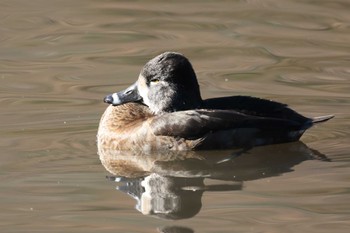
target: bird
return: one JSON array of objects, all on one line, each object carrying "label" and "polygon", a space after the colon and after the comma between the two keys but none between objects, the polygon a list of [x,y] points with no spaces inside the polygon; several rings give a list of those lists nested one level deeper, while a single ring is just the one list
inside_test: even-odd
[{"label": "bird", "polygon": [[128,150],[137,151],[174,150],[215,150],[239,148],[251,148],[257,146],[298,141],[305,131],[317,123],[325,122],[334,117],[334,115],[327,115],[311,118],[303,116],[290,108],[285,104],[263,98],[241,95],[202,99],[200,92],[200,87],[194,70],[189,60],[183,54],[175,52],[165,52],[149,60],[143,67],[136,82],[124,90],[106,96],[103,101],[109,105],[102,116],[99,125],[97,136],[98,146],[119,151]]}]

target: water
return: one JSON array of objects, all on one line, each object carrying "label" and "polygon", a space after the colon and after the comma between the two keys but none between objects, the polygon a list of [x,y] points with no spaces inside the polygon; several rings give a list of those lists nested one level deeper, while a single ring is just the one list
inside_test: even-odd
[{"label": "water", "polygon": [[[0,75],[1,135],[0,178],[0,232],[323,232],[348,232],[350,225],[350,174],[349,170],[350,94],[349,42],[350,36],[350,4],[346,1],[295,1],[291,0],[249,1],[179,1],[175,2],[151,1],[41,1],[1,0],[0,5]],[[192,155],[191,161],[174,161],[163,155],[155,155],[145,162],[139,157],[134,158],[141,164],[149,164],[153,159],[166,158],[153,166],[145,166],[144,181],[137,178],[115,178],[120,170],[110,167],[112,159],[102,164],[96,152],[96,133],[99,119],[106,106],[101,101],[106,94],[126,87],[135,80],[143,64],[155,55],[168,50],[184,53],[192,62],[198,76],[204,98],[241,94],[258,96],[284,102],[305,115],[312,116],[335,114],[335,118],[308,131],[302,138],[302,143],[257,148],[248,154],[236,159],[232,164],[219,167],[213,165],[217,158],[226,156],[227,152],[218,151]],[[177,200],[186,204],[177,212],[170,208],[166,214],[162,213],[171,202],[176,207]],[[152,190],[151,182],[157,184],[161,190]],[[165,173],[176,177],[164,177]]]}]

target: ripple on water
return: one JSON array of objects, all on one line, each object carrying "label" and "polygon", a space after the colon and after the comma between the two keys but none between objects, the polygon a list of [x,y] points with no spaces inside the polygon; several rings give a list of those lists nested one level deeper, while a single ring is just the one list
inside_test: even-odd
[{"label": "ripple on water", "polygon": [[[16,152],[28,152],[32,151],[35,154],[39,155],[41,150],[44,154],[46,150],[52,151],[54,150],[78,153],[85,151],[86,152],[91,152],[91,148],[95,148],[95,142],[96,138],[95,133],[97,129],[98,125],[99,114],[88,112],[92,110],[84,110],[82,107],[76,110],[76,106],[81,106],[80,104],[70,107],[56,109],[44,103],[38,106],[47,106],[46,109],[37,109],[33,106],[33,110],[26,111],[26,115],[14,115],[12,111],[7,114],[1,114],[4,120],[2,128],[3,132],[8,136],[1,142],[8,148],[16,148]],[[55,106],[53,103],[51,106]],[[7,122],[9,118],[11,120]]]},{"label": "ripple on water", "polygon": [[[305,87],[311,90],[319,90],[325,93],[333,93],[343,97],[350,97],[350,95],[343,94],[347,92],[349,80],[344,77],[342,77],[335,75],[325,73],[305,72],[299,73],[298,71],[293,73],[287,73],[280,75],[277,81],[288,83],[288,85],[292,85],[301,86]],[[341,82],[345,85],[340,85]]]},{"label": "ripple on water", "polygon": [[55,19],[48,17],[44,15],[38,16],[34,15],[30,15],[26,17],[7,17],[3,20],[1,24],[4,25],[11,25],[11,30],[31,31],[34,30],[42,28],[44,26],[54,26],[58,24],[58,23]]}]

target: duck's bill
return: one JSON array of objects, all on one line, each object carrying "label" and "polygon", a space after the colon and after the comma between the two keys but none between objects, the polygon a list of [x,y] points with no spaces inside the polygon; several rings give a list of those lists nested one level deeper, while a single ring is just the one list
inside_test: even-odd
[{"label": "duck's bill", "polygon": [[136,83],[135,83],[123,91],[122,91],[109,95],[104,98],[104,102],[112,105],[115,106],[130,102],[138,102],[142,100],[142,98],[139,94]]}]

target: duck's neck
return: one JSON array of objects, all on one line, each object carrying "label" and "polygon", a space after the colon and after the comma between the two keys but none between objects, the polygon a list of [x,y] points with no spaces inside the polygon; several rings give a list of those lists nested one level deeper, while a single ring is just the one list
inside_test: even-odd
[{"label": "duck's neck", "polygon": [[203,101],[199,95],[199,97],[188,95],[190,96],[182,96],[182,98],[174,98],[169,102],[165,104],[162,104],[162,100],[159,101],[160,104],[154,104],[153,106],[149,106],[152,112],[156,114],[168,113],[171,112],[182,111],[201,108],[203,104]]}]

